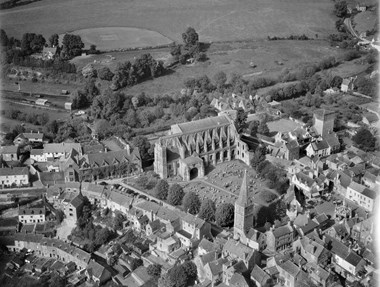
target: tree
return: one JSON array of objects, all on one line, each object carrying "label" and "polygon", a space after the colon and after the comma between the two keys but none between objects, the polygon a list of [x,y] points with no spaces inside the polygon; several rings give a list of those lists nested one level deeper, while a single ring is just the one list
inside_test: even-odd
[{"label": "tree", "polygon": [[64,217],[64,212],[62,210],[58,209],[56,211],[56,218],[58,223],[61,223],[63,221]]},{"label": "tree", "polygon": [[147,138],[144,136],[135,136],[137,137],[133,138],[132,143],[133,146],[138,148],[141,156],[142,160],[147,160],[151,158],[151,154],[150,151],[151,145]]},{"label": "tree", "polygon": [[96,232],[95,243],[97,245],[102,245],[107,242],[111,234],[110,235],[110,231],[106,228],[102,228],[100,231]]},{"label": "tree", "polygon": [[71,59],[72,58],[81,55],[84,44],[81,39],[80,35],[65,34],[62,41],[62,54],[63,58]]},{"label": "tree", "polygon": [[160,199],[165,201],[168,195],[169,185],[167,181],[163,179],[160,179],[157,183],[155,187],[155,196]]},{"label": "tree", "polygon": [[182,34],[182,38],[185,45],[185,48],[189,48],[195,45],[199,42],[199,36],[193,27],[188,27],[184,33]]},{"label": "tree", "polygon": [[123,222],[125,221],[125,218],[122,213],[117,212],[114,217],[113,220],[113,228],[117,230],[122,230],[123,226]]},{"label": "tree", "polygon": [[369,130],[365,128],[361,128],[352,138],[352,139],[359,148],[364,150],[365,151],[371,151],[375,150],[376,144],[376,139]]},{"label": "tree", "polygon": [[162,266],[158,264],[152,264],[147,267],[147,273],[151,276],[155,278],[159,278],[161,275]]},{"label": "tree", "polygon": [[9,40],[7,35],[5,31],[6,30],[0,29],[0,45],[4,47],[8,46],[8,44]]},{"label": "tree", "polygon": [[95,121],[94,128],[95,130],[98,134],[101,139],[103,139],[110,135],[111,129],[111,127],[108,121],[103,119],[102,119]]},{"label": "tree", "polygon": [[256,169],[259,165],[261,162],[265,161],[266,148],[264,146],[258,145],[256,149],[251,160],[251,166]]},{"label": "tree", "polygon": [[347,2],[345,1],[340,1],[335,3],[334,8],[335,15],[340,18],[342,18],[346,16],[347,12]]},{"label": "tree", "polygon": [[257,133],[264,135],[269,135],[270,131],[268,127],[266,122],[265,121],[261,121],[259,125],[258,124]]},{"label": "tree", "polygon": [[182,267],[184,270],[187,276],[188,280],[193,280],[197,278],[197,266],[191,261],[185,261],[182,265]]},{"label": "tree", "polygon": [[235,121],[235,126],[239,134],[240,133],[241,133],[245,127],[246,125],[247,117],[247,113],[241,108],[240,107],[237,111],[237,115]]},{"label": "tree", "polygon": [[224,71],[220,71],[216,73],[213,78],[216,86],[217,86],[218,90],[219,89],[223,88],[225,85],[227,80],[227,76],[225,72]]},{"label": "tree", "polygon": [[102,68],[98,70],[98,75],[100,79],[108,81],[111,81],[114,75],[110,70],[108,67],[102,67]]},{"label": "tree", "polygon": [[143,263],[142,259],[138,258],[132,258],[132,259],[130,264],[132,271],[143,265]]},{"label": "tree", "polygon": [[199,214],[199,218],[206,220],[204,221],[213,222],[215,219],[215,211],[216,209],[214,201],[213,201],[210,199],[206,199],[202,201],[200,208]]},{"label": "tree", "polygon": [[50,36],[49,39],[49,43],[50,47],[57,47],[59,44],[59,36],[58,34],[54,34]]},{"label": "tree", "polygon": [[178,265],[174,267],[169,271],[169,275],[171,280],[174,284],[174,286],[179,287],[183,287],[187,286],[188,279],[189,279],[182,265]]},{"label": "tree", "polygon": [[168,203],[177,206],[175,205],[180,205],[182,204],[182,200],[184,196],[184,192],[182,187],[178,184],[175,184],[171,185],[168,192],[167,201]]},{"label": "tree", "polygon": [[183,206],[185,210],[186,211],[194,215],[198,213],[200,208],[200,204],[201,204],[200,200],[198,196],[198,195],[194,192],[191,191],[186,193],[183,199]]},{"label": "tree", "polygon": [[229,203],[223,203],[216,208],[215,216],[216,222],[217,225],[223,227],[229,227],[233,225],[234,221],[234,208],[233,204]]}]

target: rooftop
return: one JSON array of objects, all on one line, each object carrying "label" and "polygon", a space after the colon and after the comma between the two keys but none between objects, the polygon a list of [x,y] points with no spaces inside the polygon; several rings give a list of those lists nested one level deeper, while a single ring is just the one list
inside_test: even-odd
[{"label": "rooftop", "polygon": [[227,116],[221,115],[223,116],[212,117],[199,120],[195,121],[178,124],[172,126],[172,130],[173,134],[182,133],[190,133],[203,130],[211,129],[216,127],[230,125],[230,122]]}]

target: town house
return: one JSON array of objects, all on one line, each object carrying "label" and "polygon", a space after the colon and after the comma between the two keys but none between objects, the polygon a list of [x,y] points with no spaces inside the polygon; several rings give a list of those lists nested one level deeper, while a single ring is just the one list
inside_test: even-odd
[{"label": "town house", "polygon": [[7,162],[8,161],[18,161],[18,146],[3,146],[1,147],[0,148],[0,154],[2,155],[2,159]]},{"label": "town house", "polygon": [[10,168],[0,168],[0,182],[3,187],[17,187],[28,186],[29,184],[29,172],[27,167],[12,167]]},{"label": "town house", "polygon": [[272,251],[277,251],[290,247],[293,242],[294,236],[294,231],[289,221],[289,223],[286,225],[275,228],[272,227],[269,231],[266,232],[267,244],[267,248]]},{"label": "town house", "polygon": [[46,210],[45,206],[41,206],[43,207],[20,207],[18,211],[19,215],[18,214],[19,222],[20,222],[24,224],[31,224],[42,223],[46,221]]},{"label": "town house", "polygon": [[376,206],[378,206],[378,197],[376,192],[366,187],[355,182],[351,182],[351,184],[347,187],[346,198],[354,202],[366,210],[373,213],[375,205]]}]

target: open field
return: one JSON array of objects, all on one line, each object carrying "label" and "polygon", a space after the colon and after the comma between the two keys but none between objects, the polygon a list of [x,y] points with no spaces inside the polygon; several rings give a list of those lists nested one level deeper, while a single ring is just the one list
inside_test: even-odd
[{"label": "open field", "polygon": [[301,125],[295,122],[288,119],[280,119],[280,120],[269,122],[267,124],[270,131],[271,132],[282,132],[284,133],[292,131],[298,127],[301,127]]},{"label": "open field", "polygon": [[[105,27],[101,28],[92,28],[73,31],[72,33],[80,36],[86,48],[93,44],[96,45],[97,49],[102,51],[109,50],[113,50],[123,48],[145,47],[165,45],[172,43],[173,41],[154,31],[144,29],[125,27]],[[59,36],[62,40],[63,34]]]},{"label": "open field", "polygon": [[378,16],[376,12],[377,11],[371,11],[367,10],[367,11],[362,12],[355,15],[354,20],[354,28],[359,34],[363,32],[369,31],[377,27],[379,23],[378,20]]},{"label": "open field", "polygon": [[24,32],[32,32],[41,33],[47,38],[54,33],[60,34],[81,29],[100,27],[133,27],[155,31],[172,40],[181,41],[181,35],[188,26],[192,26],[199,32],[201,41],[209,41],[263,38],[270,36],[284,36],[305,34],[314,38],[317,33],[320,39],[330,33],[335,32],[333,11],[333,2],[329,0],[314,1],[310,0],[259,0],[255,1],[247,0],[196,0],[192,1],[182,0],[111,0],[107,1],[96,0],[43,0],[31,4],[1,11],[0,15],[2,27],[8,34],[20,38]]},{"label": "open field", "polygon": [[[131,93],[139,93],[143,91],[148,94],[160,94],[174,92],[178,92],[183,86],[183,80],[189,77],[196,77],[205,74],[211,79],[218,71],[224,71],[228,76],[234,73],[244,75],[261,72],[255,76],[244,77],[244,79],[249,80],[259,77],[277,77],[280,73],[286,69],[292,69],[304,63],[317,63],[324,57],[328,55],[338,56],[342,51],[321,40],[305,41],[275,41],[259,40],[242,43],[213,43],[207,53],[210,60],[203,63],[197,63],[193,65],[180,66],[176,68],[174,73],[149,81],[144,82],[126,89]],[[131,60],[138,55],[146,52],[151,53],[156,59],[163,59],[169,55],[169,49],[161,49],[150,51],[140,51],[113,53],[108,53],[117,59],[108,61],[106,55],[97,55],[76,60],[75,63],[78,67],[82,67],[89,63],[96,61],[95,67],[108,66],[111,70],[115,68],[117,62]],[[256,68],[249,67],[251,60],[256,66]],[[282,65],[277,64],[280,61]]]}]

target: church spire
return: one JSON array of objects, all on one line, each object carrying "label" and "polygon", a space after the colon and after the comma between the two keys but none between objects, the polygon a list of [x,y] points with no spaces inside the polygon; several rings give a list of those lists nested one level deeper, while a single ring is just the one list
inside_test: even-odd
[{"label": "church spire", "polygon": [[247,170],[245,170],[243,179],[240,192],[239,197],[236,203],[241,206],[247,206],[248,204],[248,192],[247,175]]}]

